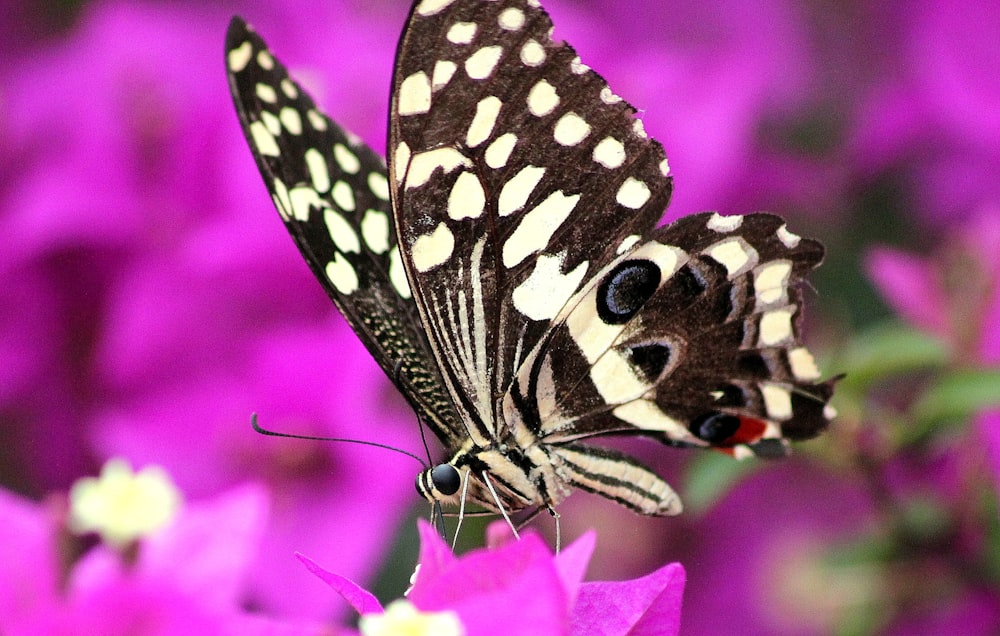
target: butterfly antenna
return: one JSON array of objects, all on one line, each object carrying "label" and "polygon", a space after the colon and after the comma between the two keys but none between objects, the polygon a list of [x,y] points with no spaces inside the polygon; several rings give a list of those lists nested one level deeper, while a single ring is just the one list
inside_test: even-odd
[{"label": "butterfly antenna", "polygon": [[420,463],[425,470],[428,466],[419,456],[399,448],[371,441],[345,438],[328,437],[303,435],[277,432],[262,428],[258,422],[257,413],[251,414],[251,424],[253,429],[258,433],[264,435],[285,438],[319,441],[351,443],[381,448],[397,452],[410,457],[414,459]]}]

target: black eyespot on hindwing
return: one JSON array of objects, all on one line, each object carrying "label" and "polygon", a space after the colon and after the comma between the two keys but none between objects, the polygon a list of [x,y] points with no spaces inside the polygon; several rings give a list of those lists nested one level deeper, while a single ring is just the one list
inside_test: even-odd
[{"label": "black eyespot on hindwing", "polygon": [[659,267],[653,262],[646,260],[627,260],[616,266],[600,284],[597,295],[597,309],[599,317],[607,324],[623,324],[632,318],[653,294],[659,286],[661,275]]},{"label": "black eyespot on hindwing", "polygon": [[718,412],[709,412],[694,418],[689,425],[690,432],[697,437],[714,445],[722,444],[736,433],[740,426],[740,419],[734,415]]},{"label": "black eyespot on hindwing", "polygon": [[656,382],[671,360],[671,349],[669,345],[662,343],[651,343],[629,347],[629,356],[632,367],[641,372],[645,380],[650,383]]}]

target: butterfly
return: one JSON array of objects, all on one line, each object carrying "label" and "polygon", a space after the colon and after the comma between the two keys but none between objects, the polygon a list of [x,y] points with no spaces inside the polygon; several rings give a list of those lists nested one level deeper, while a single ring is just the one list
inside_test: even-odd
[{"label": "butterfly", "polygon": [[628,454],[592,442],[598,435],[642,436],[673,446],[717,449],[736,457],[785,455],[790,441],[811,438],[828,427],[834,380],[822,381],[813,357],[800,341],[803,278],[824,259],[821,243],[793,234],[779,216],[697,214],[657,227],[673,186],[662,144],[648,137],[631,107],[565,43],[551,39],[552,21],[536,0],[417,0],[399,42],[393,78],[386,166],[379,154],[329,119],[243,19],[233,18],[226,37],[227,75],[242,128],[276,209],[313,272],[368,350],[446,449],[447,459],[417,476],[418,490],[433,503],[475,503],[492,512],[551,510],[576,488],[596,493],[643,515],[679,514],[681,500],[666,481]]}]

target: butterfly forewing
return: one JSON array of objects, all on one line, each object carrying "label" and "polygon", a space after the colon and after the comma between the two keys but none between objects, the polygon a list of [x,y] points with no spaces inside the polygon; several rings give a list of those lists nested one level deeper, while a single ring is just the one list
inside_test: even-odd
[{"label": "butterfly forewing", "polygon": [[445,443],[460,443],[454,436],[456,418],[428,348],[401,262],[391,210],[386,167],[380,156],[321,112],[310,97],[269,50],[261,37],[239,18],[232,19],[226,38],[227,68],[231,91],[246,137],[278,212],[316,277],[367,348]]},{"label": "butterfly forewing", "polygon": [[632,107],[612,93],[602,78],[582,64],[571,46],[551,40],[552,22],[535,2],[425,2],[414,6],[397,55],[390,120],[390,171],[406,268],[434,350],[456,402],[468,413],[476,443],[484,444],[499,434],[497,406],[520,362],[545,333],[549,323],[581,285],[615,255],[620,245],[652,230],[666,205],[671,187],[662,146],[646,137]]}]

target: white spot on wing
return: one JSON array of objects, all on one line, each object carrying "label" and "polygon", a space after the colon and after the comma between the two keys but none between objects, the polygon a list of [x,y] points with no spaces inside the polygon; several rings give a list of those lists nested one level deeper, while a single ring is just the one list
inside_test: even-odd
[{"label": "white spot on wing", "polygon": [[417,14],[424,17],[436,14],[454,2],[454,0],[423,0],[416,9]]},{"label": "white spot on wing", "polygon": [[541,117],[550,114],[558,105],[560,100],[556,90],[551,83],[544,79],[540,79],[532,88],[527,97],[527,104],[530,112],[537,117]]},{"label": "white spot on wing", "polygon": [[565,146],[574,146],[578,144],[590,134],[591,127],[584,119],[574,112],[569,112],[562,116],[555,125],[554,132],[554,137],[557,142]]},{"label": "white spot on wing", "polygon": [[517,136],[513,133],[505,133],[493,141],[487,148],[484,154],[484,158],[487,165],[493,169],[497,169],[505,166],[517,142]]},{"label": "white spot on wing", "polygon": [[670,168],[669,165],[668,160],[669,159],[665,158],[660,162],[659,167],[661,174],[665,177],[669,176],[670,172]]},{"label": "white spot on wing", "polygon": [[454,236],[449,228],[443,223],[439,223],[431,233],[419,236],[413,243],[410,254],[415,268],[420,272],[426,272],[446,262],[451,256],[455,245]]},{"label": "white spot on wing", "polygon": [[780,309],[763,313],[760,318],[759,323],[759,342],[760,346],[766,347],[778,345],[791,340],[793,337],[792,322],[792,312],[788,309]]},{"label": "white spot on wing", "polygon": [[786,292],[792,269],[791,263],[786,260],[780,260],[767,263],[755,268],[753,277],[756,301],[761,307],[787,299]]},{"label": "white spot on wing", "polygon": [[290,99],[296,99],[298,96],[298,90],[294,83],[289,78],[285,78],[281,80],[280,85],[283,93]]},{"label": "white spot on wing", "polygon": [[600,90],[600,98],[604,103],[609,105],[619,103],[623,101],[621,97],[615,94],[611,91],[610,87],[606,86]]},{"label": "white spot on wing", "polygon": [[428,112],[431,104],[431,83],[425,72],[419,71],[406,78],[401,82],[398,93],[397,113],[402,116],[421,114]]},{"label": "white spot on wing", "polygon": [[764,402],[766,412],[769,418],[780,421],[784,421],[790,419],[793,413],[790,393],[787,388],[771,383],[760,383],[760,389]]},{"label": "white spot on wing", "polygon": [[268,71],[273,70],[275,64],[274,59],[270,52],[266,50],[260,50],[257,55],[257,62],[260,67]]},{"label": "white spot on wing", "polygon": [[799,245],[801,238],[799,235],[795,234],[788,230],[786,225],[783,224],[776,232],[776,235],[783,245],[790,249],[794,249]]},{"label": "white spot on wing", "polygon": [[623,164],[626,157],[624,146],[621,142],[612,137],[607,137],[595,146],[592,157],[594,161],[610,169],[614,169],[619,167]]},{"label": "white spot on wing", "polygon": [[327,206],[320,198],[317,192],[310,186],[298,186],[292,188],[288,193],[288,197],[290,205],[291,216],[300,221],[307,221],[312,209],[325,209]]},{"label": "white spot on wing", "polygon": [[339,292],[345,295],[349,295],[358,289],[359,284],[359,280],[356,272],[354,268],[341,253],[337,253],[332,261],[328,262],[325,269],[326,277]]},{"label": "white spot on wing", "polygon": [[572,73],[577,75],[581,75],[585,73],[590,70],[590,67],[583,63],[578,56],[572,60],[570,65]]},{"label": "white spot on wing", "polygon": [[390,254],[389,279],[393,287],[400,296],[405,299],[411,298],[412,294],[404,268],[399,250],[397,245]]},{"label": "white spot on wing", "polygon": [[280,151],[275,138],[263,123],[259,122],[252,122],[249,127],[254,146],[261,155],[276,157],[280,157]]},{"label": "white spot on wing", "polygon": [[543,46],[534,40],[528,40],[523,46],[520,53],[520,58],[523,64],[530,67],[536,67],[545,62],[546,54]]},{"label": "white spot on wing", "polygon": [[502,104],[501,100],[494,96],[490,96],[478,101],[476,113],[468,130],[466,144],[470,149],[478,146],[489,138],[496,123]]},{"label": "white spot on wing", "polygon": [[505,10],[501,13],[498,19],[499,24],[504,30],[517,31],[523,27],[525,20],[525,16],[523,11],[517,8],[512,7]]},{"label": "white spot on wing", "polygon": [[456,221],[465,218],[478,218],[485,210],[485,193],[477,176],[473,172],[462,171],[459,175],[449,194],[448,205],[448,216]]},{"label": "white spot on wing", "polygon": [[620,187],[616,195],[616,201],[623,206],[632,209],[638,209],[647,203],[651,195],[649,188],[645,183],[633,177],[628,177]]},{"label": "white spot on wing", "polygon": [[389,225],[388,216],[383,212],[378,210],[370,209],[365,212],[360,225],[361,232],[365,243],[372,252],[376,254],[381,254],[386,252],[389,248]]},{"label": "white spot on wing", "polygon": [[334,210],[327,208],[324,212],[324,222],[331,238],[339,251],[346,253],[360,253],[360,243],[357,234],[354,229],[342,215]]},{"label": "white spot on wing", "polygon": [[348,212],[353,212],[356,208],[356,203],[353,190],[349,184],[343,181],[337,181],[333,186],[331,193],[334,203],[341,209]]},{"label": "white spot on wing", "polygon": [[498,202],[498,213],[501,217],[505,217],[522,208],[526,203],[531,194],[542,178],[546,168],[529,165],[523,168],[502,187]]},{"label": "white spot on wing", "polygon": [[466,61],[464,66],[467,74],[471,79],[480,80],[487,78],[492,74],[503,52],[503,48],[498,45],[481,48],[469,57]]},{"label": "white spot on wing", "polygon": [[408,166],[411,156],[410,150],[408,146],[405,142],[401,142],[396,148],[394,155],[394,168],[397,182],[401,184],[407,172]]},{"label": "white spot on wing", "polygon": [[271,104],[275,104],[277,101],[277,95],[274,87],[268,84],[258,82],[255,87],[255,92],[258,98],[262,101]]},{"label": "white spot on wing", "polygon": [[329,190],[331,184],[326,159],[317,149],[310,147],[304,154],[305,161],[314,189],[321,193]]},{"label": "white spot on wing", "polygon": [[238,73],[244,70],[252,57],[252,47],[250,41],[244,41],[237,47],[230,50],[227,56],[227,65],[231,73]]},{"label": "white spot on wing", "polygon": [[455,22],[449,29],[446,35],[446,39],[453,44],[468,44],[474,39],[477,29],[477,25],[472,22]]},{"label": "white spot on wing", "polygon": [[638,235],[629,235],[623,239],[616,250],[617,255],[623,254],[632,249],[633,246],[642,238]]},{"label": "white spot on wing", "polygon": [[292,209],[290,195],[284,182],[280,178],[275,178],[272,185],[273,199],[281,217],[286,221],[292,218]]},{"label": "white spot on wing", "polygon": [[531,320],[549,320],[554,317],[578,288],[589,266],[587,261],[582,262],[573,270],[565,274],[561,273],[562,257],[542,254],[536,260],[535,267],[531,274],[513,291],[511,298],[516,309]]},{"label": "white spot on wing", "polygon": [[792,349],[788,350],[787,355],[789,363],[793,376],[798,380],[812,381],[820,378],[820,372],[811,353],[804,347],[797,347]]},{"label": "white spot on wing", "polygon": [[260,114],[261,120],[269,132],[276,137],[280,135],[282,130],[282,126],[281,122],[275,114],[264,109]]},{"label": "white spot on wing", "polygon": [[338,143],[333,146],[333,156],[338,165],[345,173],[352,174],[357,174],[360,168],[360,161],[356,155],[344,145]]},{"label": "white spot on wing", "polygon": [[283,126],[290,134],[298,136],[302,134],[303,129],[301,117],[298,111],[291,107],[286,107],[282,108],[279,114],[279,118]]},{"label": "white spot on wing", "polygon": [[703,252],[726,267],[730,279],[756,265],[758,256],[755,250],[740,237],[735,237],[720,242],[708,248]]},{"label": "white spot on wing", "polygon": [[326,131],[328,126],[324,117],[315,109],[310,109],[307,113],[307,118],[314,129],[321,131]]},{"label": "white spot on wing", "polygon": [[504,243],[502,255],[504,267],[510,268],[520,263],[531,254],[545,249],[555,232],[572,212],[580,198],[580,194],[566,196],[562,191],[556,191],[522,217],[515,230]]},{"label": "white spot on wing", "polygon": [[390,197],[388,182],[384,174],[377,172],[370,172],[367,181],[370,191],[379,199],[385,201],[389,201]]},{"label": "white spot on wing", "polygon": [[419,153],[413,157],[407,170],[405,186],[408,189],[419,187],[427,183],[437,169],[441,169],[446,174],[461,166],[469,167],[472,163],[455,148],[447,147],[436,148],[436,149]]},{"label": "white spot on wing", "polygon": [[741,226],[744,218],[742,215],[724,216],[717,213],[713,213],[706,225],[708,229],[721,233],[728,233],[736,230]]},{"label": "white spot on wing", "polygon": [[438,60],[435,64],[432,76],[432,90],[436,91],[446,85],[450,81],[456,70],[457,66],[454,62],[446,60]]}]

